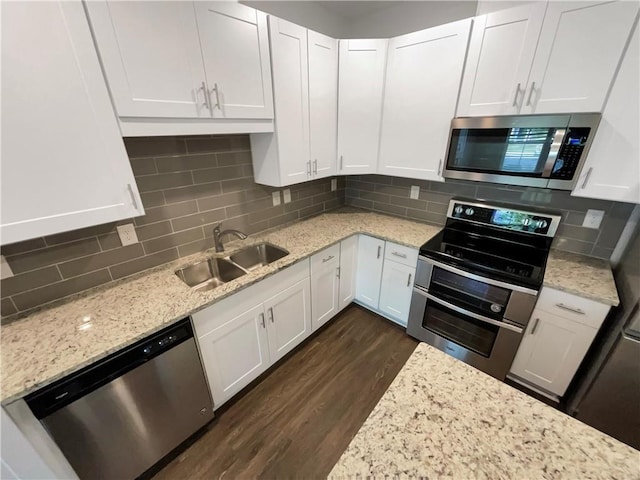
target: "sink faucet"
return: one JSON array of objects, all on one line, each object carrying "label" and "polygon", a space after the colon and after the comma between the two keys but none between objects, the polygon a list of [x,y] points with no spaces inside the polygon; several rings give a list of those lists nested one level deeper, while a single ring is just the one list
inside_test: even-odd
[{"label": "sink faucet", "polygon": [[228,229],[221,232],[221,227],[222,223],[218,223],[220,224],[215,225],[213,231],[213,236],[215,248],[215,252],[224,252],[224,248],[221,239],[223,235],[230,234],[237,236],[240,239],[246,239],[247,235],[242,232],[238,230],[232,229]]}]

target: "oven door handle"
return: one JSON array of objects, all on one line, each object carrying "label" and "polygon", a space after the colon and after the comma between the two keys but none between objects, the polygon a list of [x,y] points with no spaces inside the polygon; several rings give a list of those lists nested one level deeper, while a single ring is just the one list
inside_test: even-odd
[{"label": "oven door handle", "polygon": [[417,287],[414,287],[414,292],[418,293],[423,296],[432,301],[452,310],[477,320],[510,330],[520,334],[523,334],[523,329],[516,326],[501,322],[479,314],[474,313],[455,305],[436,297],[433,295]]},{"label": "oven door handle", "polygon": [[451,272],[477,281],[495,286],[536,296],[538,295],[538,291],[524,287],[492,279],[477,275],[455,267],[432,259],[424,256],[420,255],[420,259],[437,267]]}]

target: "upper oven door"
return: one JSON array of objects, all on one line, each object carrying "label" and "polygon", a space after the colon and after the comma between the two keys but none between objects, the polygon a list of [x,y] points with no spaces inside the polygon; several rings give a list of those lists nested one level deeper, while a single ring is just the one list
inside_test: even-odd
[{"label": "upper oven door", "polygon": [[530,186],[546,187],[553,170],[570,119],[569,115],[537,116],[456,118],[452,122],[444,173],[444,177]]}]

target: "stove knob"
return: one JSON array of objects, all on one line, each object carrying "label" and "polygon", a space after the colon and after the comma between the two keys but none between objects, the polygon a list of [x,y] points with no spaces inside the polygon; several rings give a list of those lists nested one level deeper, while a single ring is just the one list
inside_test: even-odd
[{"label": "stove knob", "polygon": [[474,214],[474,210],[470,207],[466,209],[465,212],[466,215],[471,216]]},{"label": "stove knob", "polygon": [[540,229],[544,229],[548,225],[547,221],[543,220],[540,220],[536,221],[536,228]]},{"label": "stove knob", "polygon": [[463,210],[464,210],[463,207],[458,205],[458,206],[455,207],[454,212],[459,215],[462,214]]},{"label": "stove knob", "polygon": [[529,226],[531,223],[531,219],[529,218],[525,218],[522,220],[522,224],[525,226]]}]

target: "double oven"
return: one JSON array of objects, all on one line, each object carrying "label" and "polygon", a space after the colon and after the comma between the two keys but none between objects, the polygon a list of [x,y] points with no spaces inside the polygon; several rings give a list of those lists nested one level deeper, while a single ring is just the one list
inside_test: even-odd
[{"label": "double oven", "polygon": [[446,228],[421,248],[416,273],[408,322],[407,333],[501,380],[506,377],[534,307],[542,280],[551,239],[559,220],[559,216],[522,211],[513,208],[451,200]]}]

